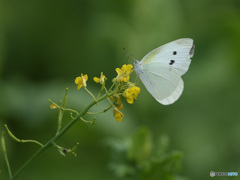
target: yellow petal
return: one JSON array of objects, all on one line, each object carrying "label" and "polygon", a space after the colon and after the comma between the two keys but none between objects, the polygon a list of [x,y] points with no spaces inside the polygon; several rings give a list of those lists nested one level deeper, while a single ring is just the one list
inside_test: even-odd
[{"label": "yellow petal", "polygon": [[127,78],[126,77],[122,77],[122,80],[123,82],[127,82]]},{"label": "yellow petal", "polygon": [[128,96],[127,101],[129,104],[133,104],[134,100],[134,98],[133,97],[129,97]]},{"label": "yellow petal", "polygon": [[86,74],[83,76],[82,77],[85,81],[85,83],[88,79],[88,75]]},{"label": "yellow petal", "polygon": [[115,102],[115,104],[118,110],[119,108],[119,110],[122,109],[123,109],[123,105],[121,99],[122,98],[118,98],[117,102]]},{"label": "yellow petal", "polygon": [[140,88],[138,86],[136,89],[137,94],[138,93],[140,93]]},{"label": "yellow petal", "polygon": [[81,83],[82,79],[80,76],[75,79],[75,84],[78,84],[80,80]]},{"label": "yellow petal", "polygon": [[50,107],[52,109],[56,109],[57,107],[53,104],[51,104]]},{"label": "yellow petal", "polygon": [[140,88],[138,87],[133,87],[132,92],[133,90],[134,96],[137,96],[139,94],[140,90]]},{"label": "yellow petal", "polygon": [[120,111],[115,108],[114,107],[113,114],[114,112],[114,116],[117,122],[121,122],[123,117],[125,116],[120,112]]},{"label": "yellow petal", "polygon": [[121,122],[122,120],[123,114],[117,113],[115,114],[115,118],[117,122]]},{"label": "yellow petal", "polygon": [[94,77],[93,80],[97,83],[101,82],[100,81],[100,79],[96,77]]},{"label": "yellow petal", "polygon": [[127,91],[126,89],[124,93],[127,98],[130,97],[131,97],[132,94],[130,89],[127,89]]},{"label": "yellow petal", "polygon": [[106,77],[106,76],[102,74],[101,73],[101,77],[100,77],[103,81]]},{"label": "yellow petal", "polygon": [[82,84],[78,84],[77,89],[79,90],[82,86]]},{"label": "yellow petal", "polygon": [[127,69],[127,68],[126,64],[124,64],[121,69],[122,71],[126,71]]},{"label": "yellow petal", "polygon": [[121,110],[122,108],[123,110],[123,104],[121,104],[117,106],[116,105],[117,109]]},{"label": "yellow petal", "polygon": [[133,66],[130,64],[129,63],[126,67],[126,72],[127,70],[130,74],[132,71]]},{"label": "yellow petal", "polygon": [[118,75],[121,74],[121,69],[117,68],[115,69]]},{"label": "yellow petal", "polygon": [[103,84],[105,82],[106,78],[106,76],[102,74],[101,73],[100,80],[100,84]]},{"label": "yellow petal", "polygon": [[86,74],[81,76],[82,80],[81,86],[82,85],[84,88],[88,85],[86,83],[88,79],[88,75]]}]

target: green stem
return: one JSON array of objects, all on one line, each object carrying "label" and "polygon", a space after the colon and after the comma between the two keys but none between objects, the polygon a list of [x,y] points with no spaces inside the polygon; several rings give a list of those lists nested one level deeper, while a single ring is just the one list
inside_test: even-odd
[{"label": "green stem", "polygon": [[15,136],[14,136],[10,130],[8,128],[6,124],[5,125],[6,129],[10,137],[16,141],[20,143],[35,143],[41,146],[42,148],[43,146],[44,145],[39,142],[35,140],[25,140],[19,139]]},{"label": "green stem", "polygon": [[108,92],[110,92],[112,88],[117,84],[115,83],[114,82],[110,88],[109,88]]},{"label": "green stem", "polygon": [[[106,79],[105,79],[102,84],[100,91],[97,97],[97,102],[99,98],[103,91],[105,87]],[[103,74],[104,73],[101,73],[101,77]]]},{"label": "green stem", "polygon": [[60,132],[62,124],[62,120],[64,112],[65,111],[62,109],[66,107],[67,97],[68,88],[66,88],[66,90],[64,98],[62,105],[62,108],[59,109],[58,124],[58,126],[56,134],[58,134]]},{"label": "green stem", "polygon": [[64,111],[68,111],[73,112],[77,114],[79,113],[75,110],[67,108],[64,108],[58,105],[50,99],[48,101],[52,104],[56,106],[56,108],[60,109]]},{"label": "green stem", "polygon": [[[82,112],[75,116],[75,118],[70,122],[62,129],[60,130],[58,134],[57,134],[51,139],[40,149],[31,157],[23,164],[10,180],[14,180],[15,179],[19,176],[32,160],[33,160],[40,154],[48,148],[52,146],[55,141],[57,140],[67,132],[67,130],[71,128],[82,116],[86,114],[89,109],[97,103],[95,100],[87,106]],[[113,93],[108,93],[99,98],[98,102],[102,101],[103,100],[109,96],[113,95],[116,92],[111,92]]]},{"label": "green stem", "polygon": [[[108,96],[107,99],[112,107],[114,107],[114,106]],[[106,88],[105,87],[106,94],[108,92]],[[110,87],[110,89],[111,89],[111,88]]]},{"label": "green stem", "polygon": [[92,125],[95,124],[95,117],[93,121],[88,121],[81,117],[80,119],[84,122]]},{"label": "green stem", "polygon": [[84,88],[92,97],[94,101],[97,101],[94,95],[85,87]]},{"label": "green stem", "polygon": [[1,144],[2,142],[2,147],[4,155],[5,160],[6,162],[9,175],[10,179],[12,178],[12,174],[9,162],[8,160],[6,147],[5,143],[4,134],[4,130],[2,133]]},{"label": "green stem", "polygon": [[98,112],[87,112],[87,114],[94,115],[102,113],[104,113],[113,107],[111,104],[110,106],[106,108],[102,111]]},{"label": "green stem", "polygon": [[73,112],[77,114],[78,114],[78,112],[72,109],[64,108],[61,109],[64,111],[68,111]]},{"label": "green stem", "polygon": [[99,98],[102,93],[103,89],[104,85],[105,87],[105,82],[104,82],[101,87],[101,88],[97,97],[97,102]]}]

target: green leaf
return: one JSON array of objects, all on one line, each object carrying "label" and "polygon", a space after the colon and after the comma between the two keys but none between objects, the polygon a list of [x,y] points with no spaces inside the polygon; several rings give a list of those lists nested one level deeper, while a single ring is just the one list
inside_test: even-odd
[{"label": "green leaf", "polygon": [[141,163],[147,160],[149,157],[152,151],[153,142],[152,141],[152,135],[150,131],[146,128],[141,128],[135,132],[131,138],[130,145],[129,149],[127,151],[127,155],[130,160],[133,160],[137,162],[137,163]]}]

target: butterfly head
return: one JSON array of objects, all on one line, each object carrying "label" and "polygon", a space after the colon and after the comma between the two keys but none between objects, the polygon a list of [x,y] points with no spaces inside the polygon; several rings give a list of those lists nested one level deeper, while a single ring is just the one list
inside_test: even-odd
[{"label": "butterfly head", "polygon": [[142,73],[143,71],[141,64],[142,63],[137,60],[135,59],[134,58],[133,63],[134,69],[135,71],[138,75]]},{"label": "butterfly head", "polygon": [[133,65],[135,68],[138,64],[139,66],[139,61],[137,59],[133,59]]}]

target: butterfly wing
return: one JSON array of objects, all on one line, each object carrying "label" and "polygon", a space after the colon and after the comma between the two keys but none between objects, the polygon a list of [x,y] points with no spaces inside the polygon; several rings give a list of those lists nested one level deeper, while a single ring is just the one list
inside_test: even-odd
[{"label": "butterfly wing", "polygon": [[[182,94],[183,88],[183,82],[179,73],[177,70],[171,67],[170,68],[166,65],[161,63],[153,62],[154,63],[149,63],[142,65],[142,67],[138,66],[137,65],[135,69],[141,80],[147,89],[150,93],[156,100],[162,104],[166,105],[171,104],[177,100],[180,96]],[[140,68],[142,69],[137,69]]]},{"label": "butterfly wing", "polygon": [[180,75],[182,75],[188,70],[191,60],[190,58],[193,56],[194,52],[194,47],[193,40],[189,38],[182,38],[184,39],[179,39],[171,42],[159,47],[154,50],[150,52],[141,60],[140,64],[143,65],[152,62],[160,63],[170,67],[170,66],[174,68],[178,71]]}]

